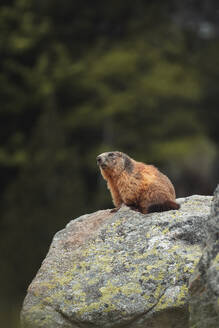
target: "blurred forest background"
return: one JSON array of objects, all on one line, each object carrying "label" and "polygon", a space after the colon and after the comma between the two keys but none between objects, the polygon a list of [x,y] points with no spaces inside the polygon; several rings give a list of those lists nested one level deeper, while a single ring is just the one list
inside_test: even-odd
[{"label": "blurred forest background", "polygon": [[96,166],[96,156],[103,151],[118,150],[125,152],[135,159],[156,165],[168,175],[175,184],[178,198],[193,194],[207,194],[211,195],[219,179],[219,0],[120,1],[25,0],[1,0],[0,9],[0,179],[0,243],[1,247],[0,268],[0,327],[18,328],[18,314],[27,288],[45,256],[54,233],[63,228],[69,220],[83,214],[112,206],[111,198]]}]

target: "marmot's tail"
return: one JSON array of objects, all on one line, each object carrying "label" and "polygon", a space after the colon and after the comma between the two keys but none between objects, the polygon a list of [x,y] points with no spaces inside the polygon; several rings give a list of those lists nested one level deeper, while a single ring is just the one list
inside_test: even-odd
[{"label": "marmot's tail", "polygon": [[163,203],[155,204],[149,206],[148,209],[148,213],[156,212],[160,212],[172,210],[178,210],[180,207],[181,206],[177,203],[173,201],[169,200],[168,200]]}]

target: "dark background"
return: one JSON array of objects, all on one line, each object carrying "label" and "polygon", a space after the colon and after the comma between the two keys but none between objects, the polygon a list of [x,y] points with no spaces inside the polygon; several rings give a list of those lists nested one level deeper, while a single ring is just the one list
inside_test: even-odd
[{"label": "dark background", "polygon": [[68,221],[80,215],[112,206],[111,198],[96,166],[96,156],[103,151],[118,150],[125,152],[137,160],[156,165],[171,178],[176,187],[177,198],[194,194],[212,194],[219,177],[219,128],[219,1],[176,1],[123,1],[25,0],[1,0],[0,9],[0,204],[0,327],[19,328],[18,315],[26,290],[47,252],[54,234],[65,226]]}]

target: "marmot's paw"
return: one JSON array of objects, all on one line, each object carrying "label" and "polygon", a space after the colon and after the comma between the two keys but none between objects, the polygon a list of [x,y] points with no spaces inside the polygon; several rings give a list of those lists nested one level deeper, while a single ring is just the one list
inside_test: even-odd
[{"label": "marmot's paw", "polygon": [[117,207],[112,209],[111,208],[110,213],[116,213],[119,209],[119,207]]},{"label": "marmot's paw", "polygon": [[132,210],[138,212],[143,212],[136,206],[130,205],[132,206],[127,206]]}]

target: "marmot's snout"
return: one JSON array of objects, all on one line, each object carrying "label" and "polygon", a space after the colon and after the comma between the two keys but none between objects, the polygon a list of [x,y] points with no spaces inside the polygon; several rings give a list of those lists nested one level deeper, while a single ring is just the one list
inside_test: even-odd
[{"label": "marmot's snout", "polygon": [[97,160],[97,164],[100,165],[101,165],[102,161],[102,159],[100,155],[98,155],[96,159]]},{"label": "marmot's snout", "polygon": [[97,165],[101,167],[103,169],[107,168],[111,168],[115,166],[116,163],[121,156],[119,152],[106,152],[97,156]]},{"label": "marmot's snout", "polygon": [[98,166],[102,166],[106,165],[105,161],[105,157],[101,155],[98,155],[97,158],[97,164]]}]

